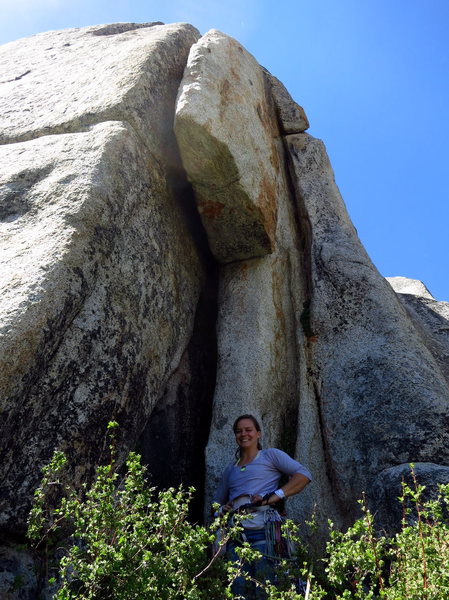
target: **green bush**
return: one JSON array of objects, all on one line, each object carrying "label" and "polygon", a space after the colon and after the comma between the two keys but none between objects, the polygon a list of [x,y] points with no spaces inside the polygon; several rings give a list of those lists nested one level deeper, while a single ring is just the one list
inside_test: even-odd
[{"label": "green bush", "polygon": [[127,461],[125,473],[121,479],[112,461],[107,465],[98,467],[93,484],[77,490],[62,482],[66,457],[60,452],[56,452],[50,464],[44,469],[42,482],[35,494],[34,505],[29,518],[28,536],[39,546],[64,545],[56,585],[55,600],[93,599],[98,600],[186,599],[193,600],[231,597],[229,589],[237,568],[209,558],[207,550],[211,543],[217,523],[210,527],[190,524],[187,518],[192,491],[170,490],[156,492],[155,488],[149,488],[139,456],[131,452]]},{"label": "green bush", "polygon": [[318,587],[310,594],[310,599],[355,600],[381,599],[386,600],[447,600],[449,596],[449,524],[447,510],[449,506],[449,484],[439,486],[437,499],[423,502],[424,487],[417,484],[412,464],[413,488],[402,482],[402,495],[398,500],[403,505],[403,517],[400,531],[394,537],[387,537],[375,532],[375,521],[364,497],[360,502],[364,516],[345,532],[336,531],[330,522],[330,539],[326,547],[325,576],[322,588]]},{"label": "green bush", "polygon": [[[232,598],[231,583],[241,573],[243,558],[250,559],[259,554],[248,547],[241,548],[241,562],[236,564],[220,559],[210,551],[215,532],[224,522],[219,518],[208,526],[189,523],[188,510],[193,490],[174,490],[158,491],[149,487],[138,455],[130,453],[123,475],[116,471],[113,453],[113,431],[116,424],[110,423],[112,459],[108,465],[98,467],[92,485],[77,490],[64,482],[65,455],[56,451],[50,464],[44,469],[42,482],[37,490],[29,521],[28,535],[37,547],[59,556],[57,574],[53,580],[56,600],[222,600]],[[449,485],[440,487],[439,497],[435,501],[421,502],[423,489],[415,482],[414,490],[403,483],[404,516],[401,531],[391,539],[376,534],[373,515],[362,500],[363,517],[345,532],[336,531],[331,523],[326,557],[318,560],[325,567],[314,569],[296,534],[301,559],[295,564],[284,560],[280,565],[278,585],[262,584],[268,600],[298,600],[302,597],[291,582],[300,578],[308,582],[306,596],[308,600],[447,600],[449,596],[449,529],[446,511],[449,500]],[[224,541],[237,534],[237,524],[227,530]],[[290,522],[290,535],[295,526]]]}]

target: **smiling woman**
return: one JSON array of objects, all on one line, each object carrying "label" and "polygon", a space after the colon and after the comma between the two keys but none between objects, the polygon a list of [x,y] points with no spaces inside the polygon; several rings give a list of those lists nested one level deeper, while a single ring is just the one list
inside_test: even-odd
[{"label": "smiling woman", "polygon": [[[261,428],[254,415],[246,414],[236,418],[233,429],[238,447],[236,454],[237,461],[228,465],[223,474],[220,485],[213,500],[220,504],[222,513],[233,511],[244,505],[252,504],[251,517],[242,521],[243,529],[241,539],[233,541],[227,546],[231,560],[238,560],[238,555],[235,550],[244,541],[248,541],[251,546],[262,553],[262,559],[246,565],[245,570],[252,578],[273,579],[274,569],[273,554],[267,538],[267,533],[274,523],[279,523],[281,518],[274,505],[282,499],[300,493],[310,482],[312,477],[308,469],[282,451],[276,448],[262,449],[261,442]],[[240,595],[246,598],[264,598],[263,593],[245,578],[241,577],[236,579],[232,590],[235,595]],[[281,475],[289,476],[289,480],[282,487],[278,487]]]}]

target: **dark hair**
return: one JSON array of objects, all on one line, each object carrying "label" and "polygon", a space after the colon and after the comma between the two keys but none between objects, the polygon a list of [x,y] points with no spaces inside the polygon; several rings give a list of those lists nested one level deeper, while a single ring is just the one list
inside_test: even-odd
[{"label": "dark hair", "polygon": [[[253,415],[249,414],[243,414],[238,417],[235,421],[233,425],[233,431],[235,435],[237,427],[239,421],[244,419],[248,419],[252,421],[256,431],[261,432],[261,427],[257,419]],[[238,459],[241,454],[241,450],[239,446],[236,451],[235,455]],[[262,448],[262,446],[258,438],[257,447],[260,451]]]}]

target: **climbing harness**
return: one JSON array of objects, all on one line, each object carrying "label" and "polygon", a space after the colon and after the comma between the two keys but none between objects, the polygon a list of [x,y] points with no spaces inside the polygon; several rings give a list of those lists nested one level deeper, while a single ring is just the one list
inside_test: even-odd
[{"label": "climbing harness", "polygon": [[[233,519],[235,515],[262,509],[263,510],[265,539],[258,541],[253,541],[249,542],[253,548],[257,550],[263,557],[271,561],[279,563],[280,561],[293,562],[297,562],[296,553],[296,549],[290,533],[283,525],[287,520],[279,514],[277,510],[268,505],[261,504],[272,495],[267,493],[261,501],[245,503],[237,507],[228,513],[229,518],[228,522],[229,526],[233,526]],[[311,581],[310,571],[306,581],[296,578],[291,578],[292,583],[294,584],[297,592],[304,596],[305,600],[309,598]],[[239,534],[238,544],[248,542],[244,529],[243,527]],[[284,573],[289,578],[289,567]]]},{"label": "climbing harness", "polygon": [[[262,500],[243,504],[229,513],[231,525],[233,523],[233,515],[263,509],[263,516],[265,535],[265,539],[257,542],[253,542],[251,546],[265,546],[265,551],[260,551],[261,555],[271,560],[278,560],[296,561],[294,544],[288,531],[283,530],[282,526],[285,520],[274,508],[268,505],[261,504],[273,494],[270,493],[265,495]],[[240,532],[240,541],[244,542],[248,541],[244,531]]]}]

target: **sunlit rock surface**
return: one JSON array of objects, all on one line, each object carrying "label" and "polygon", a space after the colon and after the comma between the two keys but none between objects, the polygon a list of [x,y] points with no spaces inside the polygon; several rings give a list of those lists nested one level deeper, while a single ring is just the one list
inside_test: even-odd
[{"label": "sunlit rock surface", "polygon": [[449,385],[449,303],[436,300],[422,282],[402,277],[390,277],[386,279],[395,291],[427,348],[432,354],[440,369]]},{"label": "sunlit rock surface", "polygon": [[389,285],[373,265],[358,238],[339,193],[323,143],[304,134],[286,136],[300,222],[310,234],[307,246],[309,304],[307,313],[309,377],[312,381],[319,413],[326,460],[324,466],[332,485],[332,492],[342,520],[349,522],[353,517],[356,501],[364,490],[369,492],[373,480],[381,470],[407,462],[430,462],[447,464],[449,460],[449,422],[447,382],[438,362],[423,343],[421,336]]},{"label": "sunlit rock surface", "polygon": [[177,99],[175,130],[187,175],[195,191],[199,211],[207,233],[212,252],[220,262],[225,263],[265,255],[273,250],[279,197],[285,195],[285,183],[279,176],[279,156],[274,140],[278,130],[272,97],[268,92],[263,70],[254,58],[234,39],[213,29],[205,35],[192,47]]},{"label": "sunlit rock surface", "polygon": [[0,52],[1,80],[0,154],[1,273],[0,435],[2,484],[0,522],[6,530],[23,529],[32,491],[39,480],[40,468],[57,446],[67,450],[77,463],[75,481],[80,481],[99,459],[106,423],[114,417],[122,424],[123,452],[133,447],[189,341],[205,272],[188,217],[188,185],[182,174],[171,125],[176,95],[190,46],[199,36],[191,25],[145,26],[123,24],[47,33],[4,46]]}]

